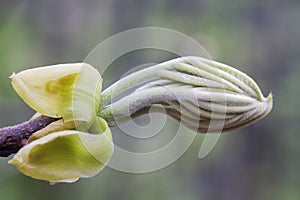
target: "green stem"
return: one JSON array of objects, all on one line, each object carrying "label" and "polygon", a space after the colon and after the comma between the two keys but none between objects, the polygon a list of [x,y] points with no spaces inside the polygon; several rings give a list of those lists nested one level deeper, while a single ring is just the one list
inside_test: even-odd
[{"label": "green stem", "polygon": [[154,104],[163,103],[167,102],[167,99],[171,100],[170,101],[174,100],[174,95],[171,91],[166,88],[162,87],[155,87],[147,90],[138,91],[133,93],[130,95],[126,96],[120,100],[109,105],[101,109],[98,114],[102,117],[110,124],[110,121],[115,121],[122,118],[128,117],[140,110],[146,107],[149,107]]},{"label": "green stem", "polygon": [[100,108],[106,104],[115,97],[123,92],[128,89],[139,84],[143,83],[152,79],[158,78],[158,72],[157,67],[153,66],[154,67],[147,68],[133,73],[119,80],[110,86],[102,92],[101,97],[101,104]]},{"label": "green stem", "polygon": [[124,77],[113,84],[103,91],[101,95],[101,104],[100,109],[112,99],[126,90],[130,88],[146,82],[151,80],[160,79],[164,74],[166,69],[170,69],[173,65],[177,63],[181,60],[185,60],[187,58],[178,58],[172,60],[161,63],[138,71]]}]

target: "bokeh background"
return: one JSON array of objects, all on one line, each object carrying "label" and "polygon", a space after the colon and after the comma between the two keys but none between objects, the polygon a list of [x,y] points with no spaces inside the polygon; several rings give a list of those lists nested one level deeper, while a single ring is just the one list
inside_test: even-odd
[{"label": "bokeh background", "polygon": [[[92,0],[83,1],[73,0],[32,1],[28,0],[0,0],[0,127],[17,123],[28,119],[33,113],[13,91],[8,77],[14,72],[31,67],[59,63],[82,61],[96,45],[110,36],[128,29],[146,26],[154,26],[174,29],[192,37],[202,44],[214,59],[235,66],[255,78],[265,94],[271,90],[274,95],[274,109],[267,118],[245,129],[222,135],[213,151],[205,158],[200,160],[197,156],[201,142],[204,136],[199,134],[191,147],[180,159],[170,166],[152,173],[135,175],[106,168],[96,177],[73,184],[62,184],[51,186],[45,182],[32,179],[21,174],[12,166],[7,164],[8,159],[0,158],[0,199],[11,200],[62,199],[66,200],[85,199],[158,199],[187,200],[202,199],[209,200],[220,199],[224,200],[277,199],[300,199],[300,133],[300,108],[299,104],[300,94],[300,41],[300,1],[296,0],[242,0],[219,1],[215,0],[155,0],[151,1],[123,0],[100,1]],[[140,55],[136,55],[117,63],[117,67],[107,75],[109,80],[116,79],[124,72],[130,68],[132,60],[147,58],[147,51]],[[169,55],[161,54],[159,59],[167,60]]]}]

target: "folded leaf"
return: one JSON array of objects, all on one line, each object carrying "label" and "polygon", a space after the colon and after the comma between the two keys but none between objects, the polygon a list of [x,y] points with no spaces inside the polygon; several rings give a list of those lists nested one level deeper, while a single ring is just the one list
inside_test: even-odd
[{"label": "folded leaf", "polygon": [[73,130],[56,132],[36,140],[25,146],[8,162],[11,164],[16,165],[20,172],[37,179],[46,180],[53,183],[60,182],[72,182],[76,181],[80,178],[86,178],[94,176],[101,171],[112,155],[113,149],[112,139],[110,130],[104,120],[99,117],[93,126],[99,128],[93,130],[100,131],[103,133],[91,134]]},{"label": "folded leaf", "polygon": [[102,85],[102,79],[99,73],[96,69],[85,63],[73,63],[71,64],[62,64],[36,68],[23,71],[12,75],[12,84],[15,90],[19,95],[28,105],[41,114],[52,117],[63,118],[66,122],[71,121],[81,121],[88,122],[90,126],[93,121],[100,104],[100,97]]}]

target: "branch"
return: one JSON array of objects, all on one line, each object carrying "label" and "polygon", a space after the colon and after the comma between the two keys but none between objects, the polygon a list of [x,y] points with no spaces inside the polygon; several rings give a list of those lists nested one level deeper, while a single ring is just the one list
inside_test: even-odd
[{"label": "branch", "polygon": [[0,129],[0,157],[7,157],[12,154],[18,152],[18,150],[22,148],[27,142],[30,136],[37,131],[42,129],[44,128],[51,123],[58,120],[60,118],[53,118],[42,115],[38,117],[12,126],[1,128]]}]

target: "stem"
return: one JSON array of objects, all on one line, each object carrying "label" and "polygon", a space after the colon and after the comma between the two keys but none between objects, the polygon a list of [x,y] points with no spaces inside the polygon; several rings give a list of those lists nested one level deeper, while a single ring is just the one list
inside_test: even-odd
[{"label": "stem", "polygon": [[150,80],[153,79],[157,78],[158,72],[157,68],[158,67],[154,66],[152,67],[143,69],[139,71],[133,73],[121,79],[114,83],[102,92],[101,97],[101,106],[100,108],[111,100],[118,95],[128,89],[134,86]]},{"label": "stem", "polygon": [[18,150],[24,146],[31,135],[37,131],[42,129],[53,122],[58,120],[60,118],[53,118],[46,116],[42,115],[38,117],[24,122],[20,124],[15,124],[17,125],[1,128],[0,129],[0,157],[7,157],[12,154],[18,152]]},{"label": "stem", "polygon": [[180,61],[184,61],[187,59],[185,58],[179,58],[168,61],[152,66],[146,68],[133,73],[124,77],[113,84],[103,91],[101,95],[101,104],[100,109],[112,99],[126,90],[137,85],[144,83],[148,81],[158,79],[162,77],[166,73],[165,70],[167,69],[171,69],[172,66]]},{"label": "stem", "polygon": [[114,121],[116,121],[123,118],[129,119],[131,118],[127,118],[140,110],[147,107],[151,107],[151,105],[162,102],[166,102],[168,98],[171,102],[172,100],[174,95],[168,90],[166,88],[162,88],[158,87],[159,88],[153,88],[146,90],[132,93],[132,94],[127,96],[116,102],[104,107],[99,111],[98,115],[105,119],[108,123],[110,125],[114,124]]},{"label": "stem", "polygon": [[[129,107],[128,101],[126,104],[126,100],[120,101],[109,105],[105,105],[111,100],[125,91],[135,86],[143,84],[148,82],[148,86],[152,87],[150,82],[155,83],[156,80],[160,86],[165,84],[159,81],[172,80],[172,77],[165,77],[167,72],[172,68],[172,66],[180,61],[185,61],[187,58],[178,58],[172,60],[161,63],[138,71],[126,76],[114,83],[102,92],[100,100],[100,107],[98,113],[98,115],[106,120],[110,125],[110,121],[116,121],[112,118],[117,117],[121,118],[125,116],[129,117],[136,111],[143,107],[147,107],[154,103],[159,99],[164,98],[165,94],[162,94],[162,89],[159,89],[159,92],[145,92],[148,94],[136,95],[140,97],[144,96],[142,104],[142,106],[137,98],[136,105],[132,104],[129,105],[134,105],[128,113],[128,105]],[[116,109],[122,114],[116,115]],[[119,108],[114,109],[115,105]],[[142,85],[139,89],[143,89]]]}]

